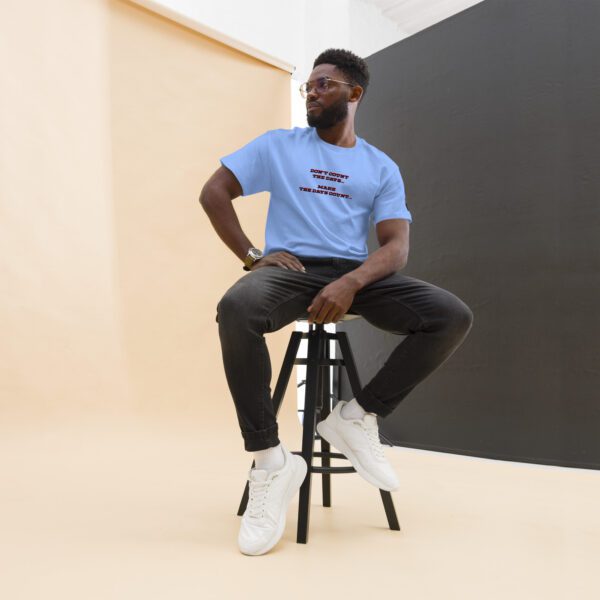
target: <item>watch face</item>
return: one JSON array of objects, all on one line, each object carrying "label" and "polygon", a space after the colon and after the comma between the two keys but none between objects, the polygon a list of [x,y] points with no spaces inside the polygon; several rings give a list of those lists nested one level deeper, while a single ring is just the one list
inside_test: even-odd
[{"label": "watch face", "polygon": [[250,256],[256,260],[263,257],[263,252],[258,249],[250,249],[249,252]]}]

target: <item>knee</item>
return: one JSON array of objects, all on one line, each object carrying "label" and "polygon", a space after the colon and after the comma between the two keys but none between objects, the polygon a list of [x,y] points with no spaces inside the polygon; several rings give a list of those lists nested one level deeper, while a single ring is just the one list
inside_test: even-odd
[{"label": "knee", "polygon": [[463,337],[467,335],[473,325],[474,315],[471,309],[464,302],[454,295],[450,294],[440,303],[439,318],[444,328],[450,331],[456,336]]},{"label": "knee", "polygon": [[233,320],[239,321],[244,316],[244,303],[242,300],[241,295],[235,289],[229,289],[224,295],[217,304],[216,311],[217,312],[216,321],[221,325],[228,324]]},{"label": "knee", "polygon": [[461,302],[462,305],[459,320],[460,327],[464,336],[469,332],[472,327],[474,319],[474,315],[471,309],[463,302]]},{"label": "knee", "polygon": [[255,297],[249,291],[240,286],[233,286],[224,295],[218,303],[216,311],[217,313],[216,320],[220,325],[224,325],[236,327],[244,327],[248,326],[250,321],[260,320],[262,315]]}]

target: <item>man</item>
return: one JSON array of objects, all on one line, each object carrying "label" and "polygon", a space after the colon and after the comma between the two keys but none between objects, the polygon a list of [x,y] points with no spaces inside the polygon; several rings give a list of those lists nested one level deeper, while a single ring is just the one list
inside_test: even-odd
[{"label": "man", "polygon": [[[352,401],[339,401],[330,415],[316,426],[320,436],[346,455],[359,474],[368,482],[389,492],[398,488],[398,480],[379,443],[377,416],[386,417],[417,384],[443,363],[463,341],[472,325],[473,314],[466,304],[446,290],[398,272],[407,264],[411,215],[405,204],[404,187],[398,166],[388,156],[355,134],[353,120],[370,82],[366,62],[348,50],[327,49],[315,61],[308,81],[300,87],[306,101],[308,127],[270,130],[221,160],[222,165],[205,184],[199,199],[218,235],[240,260],[247,271],[225,294],[217,305],[217,320],[226,377],[233,398],[246,450],[254,454],[255,466],[249,473],[249,501],[238,536],[239,549],[247,555],[265,554],[278,542],[283,532],[288,505],[308,473],[303,457],[291,453],[280,442],[271,396],[271,365],[264,334],[278,330],[302,316],[315,323],[335,323],[348,311],[361,315],[377,328],[409,336],[393,351],[384,366]],[[234,198],[268,190],[271,194],[266,227],[266,245],[263,253],[244,235],[231,202]],[[380,248],[368,256],[366,240],[372,215]]]}]

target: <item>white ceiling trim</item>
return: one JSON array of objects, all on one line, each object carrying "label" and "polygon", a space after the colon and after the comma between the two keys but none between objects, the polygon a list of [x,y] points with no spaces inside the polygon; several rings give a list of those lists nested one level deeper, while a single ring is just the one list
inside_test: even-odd
[{"label": "white ceiling trim", "polygon": [[238,50],[274,66],[290,73],[294,73],[296,67],[290,63],[263,51],[223,32],[209,26],[172,7],[167,6],[163,2],[152,0],[132,0],[133,2],[176,22],[186,27]]},{"label": "white ceiling trim", "polygon": [[412,35],[441,21],[467,9],[484,0],[360,0],[366,4],[377,7],[383,16],[397,24],[408,35]]}]

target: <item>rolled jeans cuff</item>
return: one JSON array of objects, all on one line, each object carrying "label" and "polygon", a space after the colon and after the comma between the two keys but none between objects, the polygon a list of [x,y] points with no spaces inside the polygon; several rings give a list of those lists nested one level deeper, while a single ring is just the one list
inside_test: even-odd
[{"label": "rolled jeans cuff", "polygon": [[278,424],[276,423],[275,425],[265,429],[250,432],[246,431],[241,432],[243,437],[245,450],[250,452],[262,450],[279,445],[280,441],[278,437]]},{"label": "rolled jeans cuff", "polygon": [[374,396],[367,388],[363,388],[356,397],[357,402],[365,411],[374,413],[383,418],[387,416],[393,412],[393,408],[383,403]]}]

